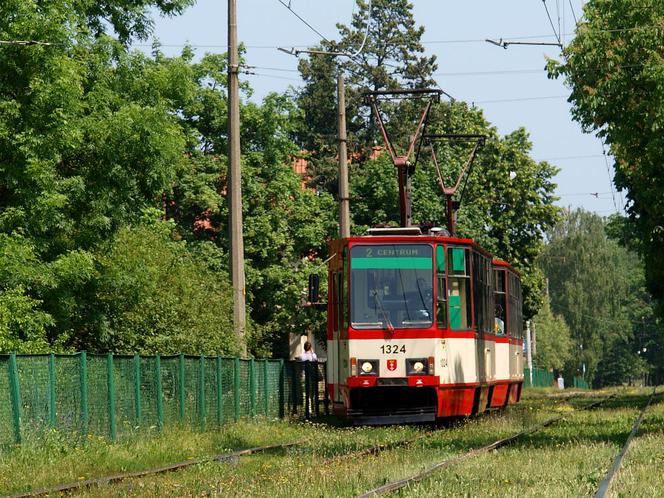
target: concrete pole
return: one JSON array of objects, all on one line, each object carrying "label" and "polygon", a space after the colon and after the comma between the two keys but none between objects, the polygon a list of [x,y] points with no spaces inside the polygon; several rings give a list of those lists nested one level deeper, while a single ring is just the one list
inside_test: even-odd
[{"label": "concrete pole", "polygon": [[530,382],[530,386],[533,387],[533,369],[532,360],[531,337],[531,330],[530,325],[531,323],[529,319],[526,323],[527,327],[526,332],[526,346],[527,362],[529,370]]},{"label": "concrete pole", "polygon": [[339,168],[339,192],[339,208],[340,238],[346,238],[350,236],[349,192],[348,177],[347,148],[346,116],[344,78],[341,70],[337,80],[338,102],[338,146]]},{"label": "concrete pole", "polygon": [[243,236],[240,147],[239,81],[238,74],[239,70],[237,40],[237,11],[236,0],[228,0],[228,150],[229,160],[227,185],[229,202],[229,234],[231,249],[231,272],[233,292],[233,318],[234,330],[237,335],[242,354],[246,355],[245,331],[246,325],[245,282]]}]

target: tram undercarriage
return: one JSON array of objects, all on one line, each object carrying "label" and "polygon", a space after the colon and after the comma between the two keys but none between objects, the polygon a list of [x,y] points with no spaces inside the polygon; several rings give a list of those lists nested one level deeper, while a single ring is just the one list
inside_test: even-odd
[{"label": "tram undercarriage", "polygon": [[342,413],[356,425],[388,425],[392,424],[433,422],[440,418],[476,415],[485,411],[499,409],[519,401],[521,393],[522,382],[509,384],[504,383],[474,387],[435,387],[383,386],[350,389],[348,397],[349,407]]}]

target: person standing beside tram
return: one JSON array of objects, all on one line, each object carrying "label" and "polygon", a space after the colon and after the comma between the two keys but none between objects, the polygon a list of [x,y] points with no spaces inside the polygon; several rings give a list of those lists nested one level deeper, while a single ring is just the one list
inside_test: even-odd
[{"label": "person standing beside tram", "polygon": [[308,361],[317,362],[318,360],[316,353],[312,350],[312,346],[311,342],[307,341],[303,344],[304,352],[298,357],[299,361]]}]

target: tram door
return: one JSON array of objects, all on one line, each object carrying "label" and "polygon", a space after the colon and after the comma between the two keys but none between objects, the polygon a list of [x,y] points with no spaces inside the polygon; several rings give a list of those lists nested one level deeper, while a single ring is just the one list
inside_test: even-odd
[{"label": "tram door", "polygon": [[343,276],[342,272],[335,272],[333,275],[333,282],[334,304],[332,323],[333,343],[334,347],[332,352],[334,365],[332,374],[333,378],[332,382],[336,385],[333,402],[342,402],[340,386],[344,383],[344,362],[348,362],[347,345],[347,341],[342,341],[341,334],[341,330],[343,319],[342,307],[343,305]]}]

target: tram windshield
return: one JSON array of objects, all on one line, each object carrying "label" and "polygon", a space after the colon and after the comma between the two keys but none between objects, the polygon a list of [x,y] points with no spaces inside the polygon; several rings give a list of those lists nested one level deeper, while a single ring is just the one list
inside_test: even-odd
[{"label": "tram windshield", "polygon": [[407,244],[385,244],[383,245],[361,245],[353,246],[350,251],[351,285],[350,297],[351,303],[351,326],[358,329],[429,328],[433,322],[433,266],[432,249],[431,245]]}]

